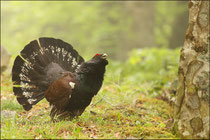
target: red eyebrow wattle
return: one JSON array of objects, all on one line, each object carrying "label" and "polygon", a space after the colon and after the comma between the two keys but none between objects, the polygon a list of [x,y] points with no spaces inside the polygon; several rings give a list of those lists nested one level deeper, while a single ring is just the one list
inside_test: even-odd
[{"label": "red eyebrow wattle", "polygon": [[94,57],[101,55],[97,53],[97,55],[96,53]]}]

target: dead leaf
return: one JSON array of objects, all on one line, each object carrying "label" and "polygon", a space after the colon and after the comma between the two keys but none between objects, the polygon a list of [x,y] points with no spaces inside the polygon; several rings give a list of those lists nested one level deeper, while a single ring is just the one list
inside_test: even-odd
[{"label": "dead leaf", "polygon": [[118,132],[114,134],[115,137],[120,139],[121,138],[120,133],[121,132]]},{"label": "dead leaf", "polygon": [[42,137],[41,133],[39,136],[35,137],[35,139],[41,139]]},{"label": "dead leaf", "polygon": [[33,113],[31,111],[29,114],[28,112],[27,119],[28,119],[32,117],[33,115]]}]

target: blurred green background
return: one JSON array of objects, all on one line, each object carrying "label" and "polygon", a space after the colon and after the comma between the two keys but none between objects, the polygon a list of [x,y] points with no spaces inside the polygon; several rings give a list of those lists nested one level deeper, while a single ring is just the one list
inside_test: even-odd
[{"label": "blurred green background", "polygon": [[115,2],[111,1],[107,2],[103,1],[90,1],[84,2],[80,1],[76,2],[64,1],[56,2],[58,1],[41,1],[37,2],[33,1],[25,1],[15,2],[3,1],[1,5],[1,45],[5,47],[10,53],[17,55],[22,48],[28,43],[33,40],[44,36],[58,38],[63,40],[73,45],[80,54],[86,58],[92,57],[95,53],[102,52],[106,52],[112,58],[116,60],[127,60],[129,52],[136,48],[149,48],[153,47],[164,48],[170,48],[174,49],[183,45],[185,31],[187,26],[188,16],[187,2],[165,2],[161,1],[151,2],[137,1]]},{"label": "blurred green background", "polygon": [[187,2],[183,1],[164,2],[162,1],[151,1],[147,2],[141,1],[127,1],[123,2],[105,1],[86,1],[88,2],[76,1],[72,2],[68,1],[48,1],[30,2],[28,1],[14,2],[3,1],[1,6],[1,24],[1,45],[5,47],[12,55],[11,64],[11,68],[15,57],[17,56],[23,47],[31,41],[40,37],[52,37],[61,39],[73,45],[74,47],[86,60],[91,58],[96,53],[108,53],[110,64],[108,65],[106,77],[106,82],[116,82],[118,83],[123,81],[129,84],[148,82],[160,86],[165,85],[177,76],[177,72],[179,60],[179,51],[184,42],[185,34],[188,21],[188,13]]}]

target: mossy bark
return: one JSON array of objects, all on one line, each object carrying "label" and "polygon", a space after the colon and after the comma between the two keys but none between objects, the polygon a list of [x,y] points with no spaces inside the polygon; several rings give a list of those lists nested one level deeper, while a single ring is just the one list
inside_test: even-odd
[{"label": "mossy bark", "polygon": [[186,34],[184,45],[181,51],[179,70],[178,76],[179,80],[174,111],[175,112],[174,119],[174,129],[178,131],[182,138],[209,138],[210,133],[209,130],[209,77],[209,37],[210,39],[209,32],[209,1],[196,1],[190,0],[189,5],[189,25]]}]

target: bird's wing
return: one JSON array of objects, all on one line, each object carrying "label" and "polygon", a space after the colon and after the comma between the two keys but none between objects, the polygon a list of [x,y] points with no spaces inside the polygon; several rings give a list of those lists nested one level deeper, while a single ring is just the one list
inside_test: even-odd
[{"label": "bird's wing", "polygon": [[68,103],[70,98],[71,98],[72,93],[74,88],[75,88],[76,80],[75,75],[74,75],[70,72],[64,72],[62,76],[57,80],[53,82],[46,92],[45,95],[45,97],[50,104],[53,104],[58,109],[64,109]]}]

